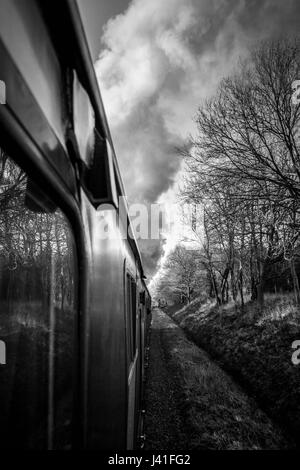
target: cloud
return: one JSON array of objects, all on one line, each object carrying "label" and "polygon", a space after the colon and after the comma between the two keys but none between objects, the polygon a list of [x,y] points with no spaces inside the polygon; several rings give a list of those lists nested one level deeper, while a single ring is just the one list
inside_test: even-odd
[{"label": "cloud", "polygon": [[[129,200],[133,202],[154,202],[174,184],[181,162],[175,149],[182,144],[189,133],[194,131],[192,119],[200,102],[212,94],[223,76],[231,73],[240,55],[244,56],[255,41],[284,33],[297,34],[300,20],[300,6],[298,0],[212,0],[133,0],[126,11],[112,19],[105,26],[102,41],[103,49],[96,64],[96,71],[116,150]],[[154,249],[156,255],[161,251]]]}]

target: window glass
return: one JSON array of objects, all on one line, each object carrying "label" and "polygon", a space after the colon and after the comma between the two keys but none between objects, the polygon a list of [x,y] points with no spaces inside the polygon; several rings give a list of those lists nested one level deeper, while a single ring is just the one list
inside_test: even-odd
[{"label": "window glass", "polygon": [[130,277],[127,273],[126,279],[127,281],[126,290],[126,294],[127,324],[127,353],[129,362],[131,362],[133,358],[133,352],[132,335],[131,314],[131,284]]},{"label": "window glass", "polygon": [[136,349],[136,284],[134,280],[132,278],[131,280],[131,293],[132,303],[131,307],[132,325],[133,347],[133,356],[135,355]]},{"label": "window glass", "polygon": [[134,358],[136,350],[136,284],[133,278],[127,273],[127,297],[126,301],[127,305],[127,322],[129,330],[128,333],[127,346],[127,350],[129,350],[129,361],[132,362]]},{"label": "window glass", "polygon": [[2,354],[0,365],[0,447],[37,449],[48,448],[59,448],[66,449],[71,446],[71,423],[73,403],[74,350],[76,299],[76,264],[74,244],[72,232],[65,216],[11,159],[0,148],[0,339]]}]

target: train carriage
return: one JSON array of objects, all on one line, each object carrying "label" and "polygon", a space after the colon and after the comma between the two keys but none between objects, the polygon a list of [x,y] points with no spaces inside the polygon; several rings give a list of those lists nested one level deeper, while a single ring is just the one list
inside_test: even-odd
[{"label": "train carriage", "polygon": [[[134,236],[124,237],[131,230],[126,206],[124,189],[77,3],[71,0],[61,1],[59,12],[47,2],[31,0],[0,0],[0,80],[6,90],[0,108],[0,342],[2,351],[0,365],[0,447],[30,449],[131,449],[139,445],[139,437],[142,432],[142,406],[145,338],[151,315],[151,299],[145,283],[140,254]],[[103,235],[103,223],[110,234],[109,238]]]}]

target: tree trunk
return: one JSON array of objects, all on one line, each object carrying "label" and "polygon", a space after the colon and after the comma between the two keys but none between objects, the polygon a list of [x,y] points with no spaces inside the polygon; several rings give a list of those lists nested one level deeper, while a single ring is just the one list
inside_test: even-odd
[{"label": "tree trunk", "polygon": [[237,298],[236,292],[236,288],[234,280],[234,272],[233,268],[230,269],[230,273],[231,287],[232,297],[235,303],[236,303],[236,296]]},{"label": "tree trunk", "polygon": [[219,296],[217,285],[216,281],[215,276],[212,269],[211,270],[211,276],[214,292],[215,297],[218,305],[221,305],[221,300]]},{"label": "tree trunk", "polygon": [[257,299],[259,303],[261,310],[264,306],[264,295],[265,267],[265,262],[259,261],[259,281],[257,285]]},{"label": "tree trunk", "polygon": [[250,285],[251,291],[251,301],[253,301],[257,300],[257,290],[255,278],[253,267],[253,258],[251,253],[250,260],[250,271],[251,287]]},{"label": "tree trunk", "polygon": [[225,269],[224,273],[222,277],[221,294],[221,302],[223,305],[226,301],[226,296],[228,281],[229,268],[228,265]]},{"label": "tree trunk", "polygon": [[240,260],[239,273],[239,287],[241,302],[241,306],[244,307],[244,303],[243,288],[243,272],[242,263]]},{"label": "tree trunk", "polygon": [[295,300],[298,306],[300,303],[300,294],[299,281],[298,276],[296,271],[294,257],[291,257],[290,262],[290,267],[293,283],[294,290]]}]

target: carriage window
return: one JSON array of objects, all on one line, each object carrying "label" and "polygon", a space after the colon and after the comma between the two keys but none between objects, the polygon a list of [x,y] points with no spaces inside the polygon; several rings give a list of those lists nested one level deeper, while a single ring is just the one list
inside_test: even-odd
[{"label": "carriage window", "polygon": [[135,354],[136,348],[136,284],[134,280],[132,278],[131,280],[131,288],[132,306],[131,311],[132,325],[133,345],[133,355]]},{"label": "carriage window", "polygon": [[130,362],[134,359],[136,348],[136,284],[133,278],[127,273],[127,288],[126,293],[127,301],[126,299],[127,309],[127,318],[128,332],[127,345],[128,355]]},{"label": "carriage window", "polygon": [[5,361],[0,361],[0,447],[35,449],[51,448],[66,449],[71,446],[71,423],[73,403],[74,336],[76,304],[75,253],[72,233],[65,216],[6,154],[0,148],[0,341],[5,352]]},{"label": "carriage window", "polygon": [[131,286],[130,277],[127,273],[126,280],[126,311],[127,333],[127,353],[128,361],[131,362],[133,357],[132,335],[131,320]]}]

